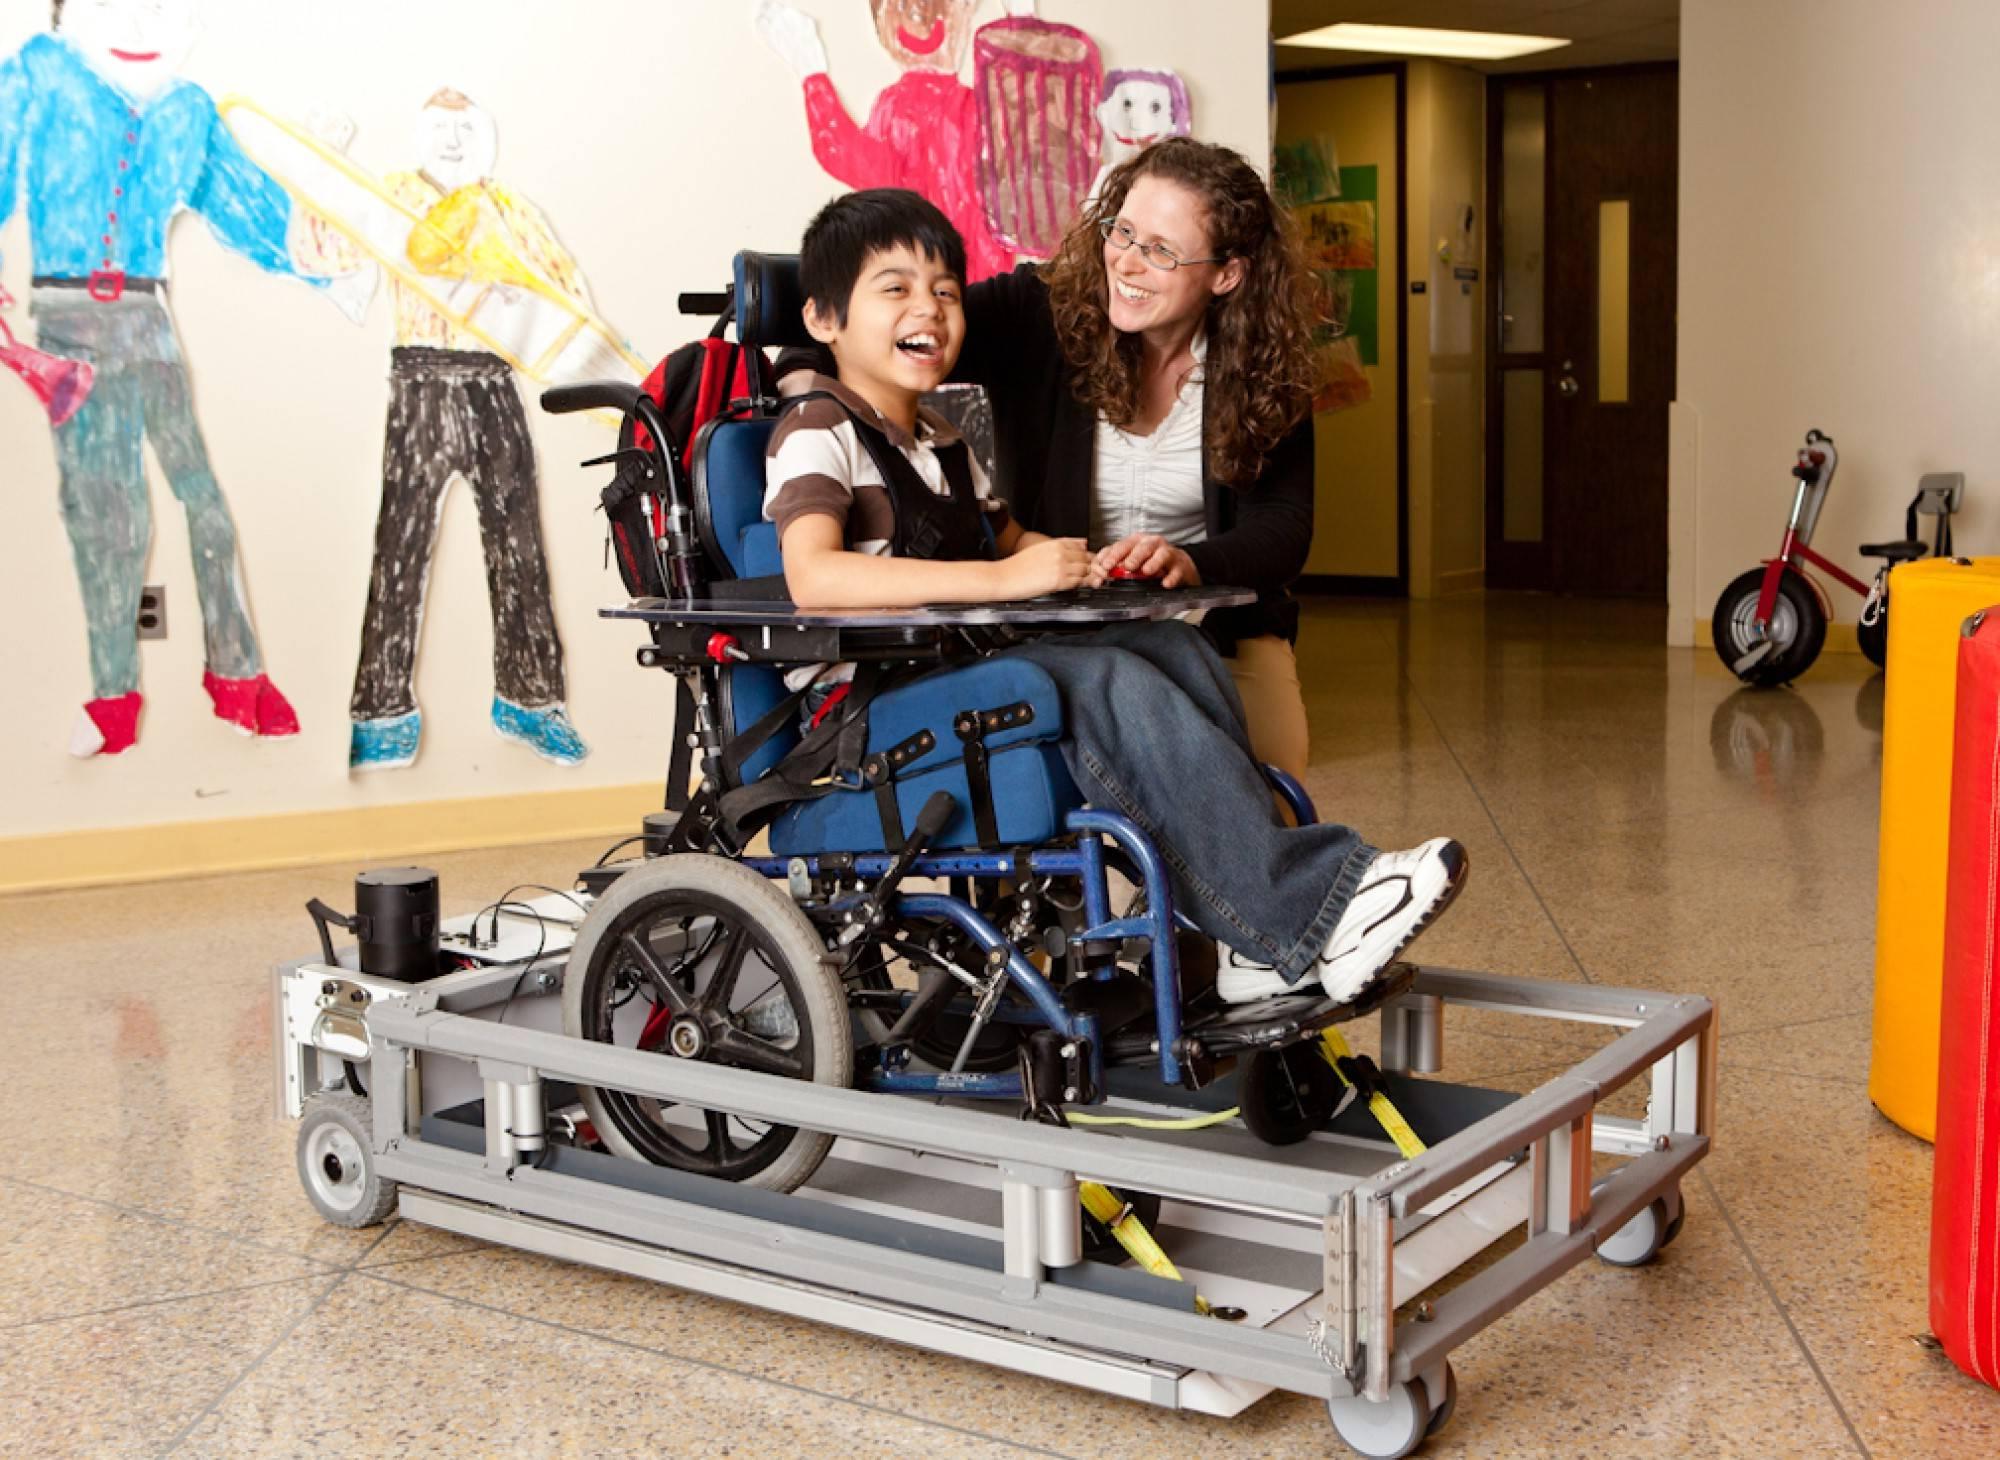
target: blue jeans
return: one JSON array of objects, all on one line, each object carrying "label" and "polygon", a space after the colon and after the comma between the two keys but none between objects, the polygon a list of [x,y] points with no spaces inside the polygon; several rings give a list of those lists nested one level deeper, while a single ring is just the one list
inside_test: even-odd
[{"label": "blue jeans", "polygon": [[1177,620],[1119,625],[1087,635],[1040,640],[1004,651],[1045,669],[1063,694],[1066,733],[1062,752],[1079,787],[1093,804],[1126,814],[1152,838],[1170,869],[1178,905],[1203,932],[1250,958],[1275,964],[1288,983],[1302,978],[1326,943],[1375,852],[1353,829],[1329,823],[1290,828],[1278,816],[1269,785],[1251,754],[1239,695],[1221,658],[1201,631]]}]

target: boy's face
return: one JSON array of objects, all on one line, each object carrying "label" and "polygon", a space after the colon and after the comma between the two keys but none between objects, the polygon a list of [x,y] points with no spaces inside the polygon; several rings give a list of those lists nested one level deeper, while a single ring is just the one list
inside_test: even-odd
[{"label": "boy's face", "polygon": [[963,345],[964,325],[961,281],[943,263],[906,244],[868,254],[853,288],[844,325],[831,313],[808,303],[805,318],[810,333],[833,351],[841,380],[879,406],[873,392],[884,389],[894,398],[912,398],[937,387],[947,377]]}]

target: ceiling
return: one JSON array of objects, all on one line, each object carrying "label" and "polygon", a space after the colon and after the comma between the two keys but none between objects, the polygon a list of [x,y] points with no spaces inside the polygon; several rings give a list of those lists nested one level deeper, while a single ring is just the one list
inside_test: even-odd
[{"label": "ceiling", "polygon": [[[1676,60],[1678,53],[1680,0],[1272,0],[1272,35],[1282,37],[1341,21],[1451,29],[1520,33],[1570,39],[1569,46],[1508,61],[1464,63],[1486,72],[1534,71]],[[1275,64],[1281,72],[1403,58],[1278,45]]]}]

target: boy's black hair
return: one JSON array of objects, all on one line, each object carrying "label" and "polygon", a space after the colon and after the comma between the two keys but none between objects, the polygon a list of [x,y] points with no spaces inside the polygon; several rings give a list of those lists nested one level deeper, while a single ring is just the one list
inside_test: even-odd
[{"label": "boy's black hair", "polygon": [[940,209],[920,195],[907,189],[879,188],[849,193],[825,205],[807,227],[800,248],[800,278],[806,298],[845,327],[853,289],[870,254],[904,245],[941,264],[962,282],[967,272],[965,245],[958,231]]}]

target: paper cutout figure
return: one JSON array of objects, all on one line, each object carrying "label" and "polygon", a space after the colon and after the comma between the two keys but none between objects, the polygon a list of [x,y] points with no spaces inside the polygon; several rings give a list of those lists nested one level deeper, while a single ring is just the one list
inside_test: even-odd
[{"label": "paper cutout figure", "polygon": [[1094,199],[1101,191],[1106,174],[1156,142],[1170,136],[1192,135],[1191,101],[1183,78],[1169,70],[1122,68],[1105,72],[1102,98],[1095,113],[1101,129],[1104,161],[1089,190]]},{"label": "paper cutout figure", "polygon": [[1104,81],[1097,45],[1082,30],[1039,20],[1030,4],[1009,5],[1010,15],[980,28],[974,39],[974,63],[981,135],[978,178],[988,225],[1001,242],[1030,257],[1050,258],[1084,205],[1097,171],[1099,123],[1096,106]]},{"label": "paper cutout figure", "polygon": [[205,685],[216,715],[247,734],[270,737],[297,733],[297,717],[268,677],[246,601],[233,519],[212,470],[192,405],[188,373],[164,294],[169,224],[182,209],[200,213],[220,242],[274,273],[299,275],[288,245],[293,210],[284,192],[244,156],[221,125],[209,94],[176,75],[198,32],[194,0],[94,0],[69,6],[55,0],[51,33],[37,35],[0,65],[0,223],[24,192],[35,274],[30,304],[41,349],[87,363],[95,372],[94,388],[73,415],[54,427],[62,505],[89,629],[91,694],[77,720],[70,747],[77,756],[120,753],[135,743],[141,709],[136,617],[152,529],[143,448],[148,441],[186,515],[205,638]]},{"label": "paper cutout figure", "polygon": [[765,41],[802,79],[813,155],[828,173],[851,188],[905,187],[926,196],[948,216],[966,241],[969,283],[1012,268],[1012,252],[989,228],[977,178],[981,141],[977,103],[973,91],[956,78],[970,35],[968,23],[978,0],[870,0],[879,40],[905,74],[876,97],[865,125],[856,125],[827,74],[828,60],[815,21],[779,0],[762,0],[755,20]]},{"label": "paper cutout figure", "polygon": [[495,693],[490,712],[495,731],[562,765],[578,764],[589,752],[566,715],[563,651],[555,623],[541,525],[536,460],[511,361],[492,351],[485,334],[452,307],[470,291],[558,291],[577,313],[589,315],[589,294],[576,264],[533,204],[493,179],[498,132],[491,115],[448,87],[426,101],[413,139],[422,166],[383,178],[379,189],[399,213],[423,225],[402,224],[405,255],[390,272],[396,324],[374,559],[352,699],[349,765],[355,771],[408,766],[420,748],[422,717],[414,695],[414,676],[430,567],[445,495],[455,480],[464,479],[477,503],[492,614]]}]

